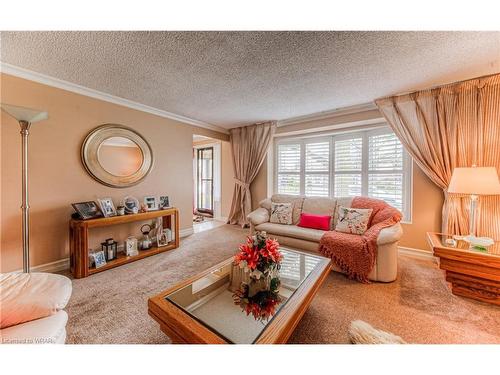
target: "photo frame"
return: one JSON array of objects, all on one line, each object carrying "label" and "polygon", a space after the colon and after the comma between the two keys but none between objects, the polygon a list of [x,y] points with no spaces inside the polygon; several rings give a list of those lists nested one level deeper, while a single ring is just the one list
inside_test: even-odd
[{"label": "photo frame", "polygon": [[135,214],[139,212],[140,206],[138,199],[132,196],[126,196],[123,200],[123,204],[122,204],[125,208],[125,214]]},{"label": "photo frame", "polygon": [[100,218],[104,217],[103,213],[100,208],[95,201],[89,201],[85,202],[71,203],[72,206],[78,214],[81,219],[86,220],[91,219]]},{"label": "photo frame", "polygon": [[162,209],[170,208],[169,196],[160,196],[159,199],[159,208]]},{"label": "photo frame", "polygon": [[98,199],[99,204],[102,212],[105,217],[112,217],[117,215],[117,211],[116,210],[112,199],[110,198],[101,198],[103,199]]},{"label": "photo frame", "polygon": [[102,251],[97,251],[91,254],[94,260],[95,266],[97,268],[99,268],[105,265],[106,265],[106,261],[104,252]]},{"label": "photo frame", "polygon": [[169,243],[166,233],[162,231],[163,232],[158,233],[157,236],[157,246],[160,247],[168,245]]},{"label": "photo frame", "polygon": [[158,201],[156,197],[154,196],[145,196],[144,199],[144,203],[148,211],[151,211],[158,210]]}]

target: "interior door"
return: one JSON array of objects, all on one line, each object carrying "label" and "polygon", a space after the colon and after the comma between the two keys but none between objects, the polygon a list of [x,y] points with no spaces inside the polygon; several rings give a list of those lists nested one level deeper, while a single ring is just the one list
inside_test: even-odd
[{"label": "interior door", "polygon": [[197,149],[197,207],[197,211],[203,213],[213,215],[214,196],[213,163],[213,159],[214,151],[212,147],[203,148]]}]

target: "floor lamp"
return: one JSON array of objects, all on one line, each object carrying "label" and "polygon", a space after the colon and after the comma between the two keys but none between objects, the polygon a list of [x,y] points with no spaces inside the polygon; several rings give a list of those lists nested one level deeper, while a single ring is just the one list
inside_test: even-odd
[{"label": "floor lamp", "polygon": [[26,273],[30,272],[29,249],[29,201],[28,178],[28,142],[29,130],[32,123],[48,119],[48,112],[16,106],[0,103],[1,109],[9,115],[15,118],[19,123],[21,129],[22,145],[22,221],[23,264],[23,272]]}]

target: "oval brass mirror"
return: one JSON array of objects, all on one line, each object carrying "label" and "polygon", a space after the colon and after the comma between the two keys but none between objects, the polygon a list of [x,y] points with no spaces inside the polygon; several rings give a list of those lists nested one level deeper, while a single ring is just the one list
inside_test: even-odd
[{"label": "oval brass mirror", "polygon": [[99,127],[90,132],[85,139],[82,146],[81,153],[82,161],[85,168],[92,177],[101,183],[110,187],[125,188],[136,184],[146,177],[151,170],[153,165],[153,156],[151,148],[145,139],[137,132],[127,127],[113,124],[107,124]]}]

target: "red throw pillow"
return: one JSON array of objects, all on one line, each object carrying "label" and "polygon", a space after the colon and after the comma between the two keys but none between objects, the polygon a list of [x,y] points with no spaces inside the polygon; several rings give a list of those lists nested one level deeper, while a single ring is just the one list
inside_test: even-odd
[{"label": "red throw pillow", "polygon": [[305,213],[301,213],[300,220],[298,226],[307,228],[318,229],[326,231],[330,230],[330,224],[331,216],[327,215],[318,215]]}]

